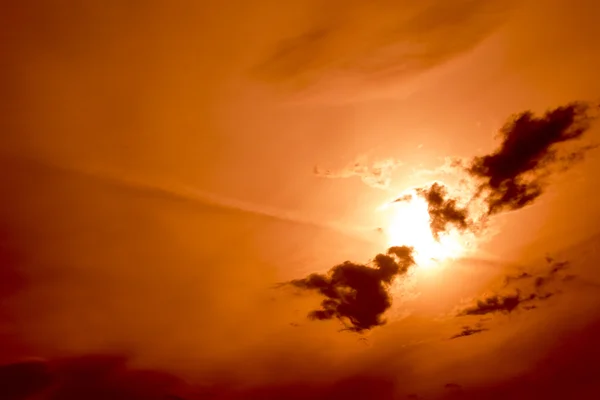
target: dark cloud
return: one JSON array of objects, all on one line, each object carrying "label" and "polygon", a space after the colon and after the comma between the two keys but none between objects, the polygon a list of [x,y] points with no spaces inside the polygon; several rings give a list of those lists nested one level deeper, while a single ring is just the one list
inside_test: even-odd
[{"label": "dark cloud", "polygon": [[389,287],[395,278],[406,273],[415,263],[412,255],[413,249],[409,247],[390,247],[386,254],[378,254],[373,260],[372,265],[359,264],[347,261],[334,267],[326,274],[312,274],[305,278],[288,282],[293,286],[301,289],[317,291],[321,295],[325,297],[321,304],[321,308],[310,313],[309,318],[319,320],[328,320],[336,318],[345,323],[349,323],[348,330],[356,332],[362,332],[384,324],[383,314],[391,307],[392,301],[389,291]]},{"label": "dark cloud", "polygon": [[416,189],[416,193],[425,199],[428,205],[428,211],[430,218],[430,226],[434,238],[439,239],[440,234],[448,231],[449,227],[454,227],[463,232],[470,227],[471,223],[469,217],[469,213],[467,209],[458,205],[457,199],[449,197],[447,188],[443,185],[437,182],[428,187]]},{"label": "dark cloud", "polygon": [[[473,230],[478,226],[485,224],[486,216],[519,209],[533,202],[543,194],[550,173],[566,170],[596,146],[581,144],[569,147],[573,143],[582,138],[589,129],[594,118],[592,114],[592,105],[582,102],[576,102],[549,111],[539,118],[529,111],[514,116],[500,130],[501,145],[491,154],[475,157],[469,160],[451,159],[443,168],[452,170],[456,173],[465,172],[475,181],[475,191],[463,198],[451,197],[446,186],[438,182],[415,189],[413,193],[405,194],[395,199],[392,203],[410,202],[415,196],[420,196],[427,202],[432,234],[436,239],[451,228],[455,228],[460,231]],[[470,206],[478,199],[482,199],[487,210],[483,212],[474,209]],[[518,277],[506,277],[508,281],[530,278],[526,274]]]},{"label": "dark cloud", "polygon": [[553,344],[529,370],[504,378],[498,374],[497,381],[479,385],[475,385],[463,388],[461,399],[470,399],[474,400],[487,399],[493,400],[514,399],[524,400],[533,399],[595,399],[600,398],[600,385],[597,378],[600,373],[600,347],[597,342],[600,335],[600,321],[597,317],[581,326],[577,326],[576,331],[570,329],[566,332],[559,330],[553,330],[551,335],[542,335],[541,341],[550,340]]},{"label": "dark cloud", "polygon": [[0,398],[7,400],[19,400],[28,398],[34,394],[50,386],[53,380],[48,366],[45,362],[32,360],[0,366]]},{"label": "dark cloud", "polygon": [[[561,272],[568,268],[570,262],[564,261],[556,261],[552,258],[546,256],[546,270],[536,274],[524,271],[516,275],[509,275],[504,278],[504,288],[510,285],[516,285],[524,281],[530,282],[525,286],[521,285],[515,289],[515,293],[507,294],[494,294],[476,302],[476,304],[461,311],[458,315],[482,315],[498,313],[510,313],[520,308],[526,311],[536,309],[537,305],[533,303],[546,300],[552,297],[559,292],[556,286],[551,286],[552,283],[559,282],[567,282],[574,279],[574,275],[562,276]],[[524,290],[529,294],[521,294]]]},{"label": "dark cloud", "polygon": [[102,355],[89,355],[85,356],[45,361],[25,361],[0,366],[0,397],[4,400],[25,400],[33,398],[37,400],[77,400],[81,399],[96,400],[161,400],[170,398],[191,399],[200,399],[191,387],[178,377],[162,371],[135,369],[128,366],[127,357]]},{"label": "dark cloud", "polygon": [[501,141],[500,146],[491,154],[475,157],[466,166],[467,173],[478,181],[477,196],[483,196],[490,215],[522,208],[534,202],[543,193],[547,183],[547,177],[552,172],[568,169],[575,162],[581,159],[593,146],[580,145],[573,149],[568,149],[567,145],[582,138],[589,129],[593,120],[592,105],[582,102],[576,102],[547,111],[544,115],[537,117],[529,111],[516,115],[501,128],[499,134]]},{"label": "dark cloud", "polygon": [[462,386],[458,384],[454,383],[448,383],[444,385],[445,390],[446,389],[455,390],[461,390],[462,388]]},{"label": "dark cloud", "polygon": [[489,330],[489,329],[481,327],[476,327],[464,326],[461,332],[450,337],[450,339],[455,339],[469,336],[484,332]]},{"label": "dark cloud", "polygon": [[[561,280],[565,281],[564,277],[559,274],[570,266],[568,261],[563,261],[559,262],[555,261],[551,258],[546,258],[549,269],[547,273],[536,277],[534,281],[534,286],[538,291],[552,283],[558,281],[556,280]],[[567,281],[574,279],[572,278],[566,280]]]},{"label": "dark cloud", "polygon": [[288,385],[259,387],[232,393],[229,397],[223,397],[227,399],[238,400],[302,400],[306,399],[327,400],[334,399],[357,400],[386,399],[391,399],[395,398],[397,387],[391,380],[379,377],[359,376],[351,376],[328,384],[309,385],[307,384],[292,384]]},{"label": "dark cloud", "polygon": [[468,208],[459,205],[459,200],[450,196],[447,187],[439,182],[436,182],[428,186],[421,187],[414,189],[414,193],[407,193],[395,199],[390,203],[396,203],[409,202],[413,200],[415,195],[421,197],[427,202],[430,221],[430,229],[435,239],[439,239],[440,234],[447,232],[452,226],[460,231],[464,231],[473,227],[473,222],[470,218],[470,214]]},{"label": "dark cloud", "polygon": [[504,278],[505,286],[507,286],[513,283],[518,281],[525,280],[533,278],[533,277],[534,276],[527,272],[522,272],[522,273],[515,275],[509,275]]},{"label": "dark cloud", "polygon": [[44,361],[22,361],[0,366],[0,399],[5,400],[191,400],[223,399],[236,400],[322,399],[343,398],[349,400],[385,399],[393,398],[396,388],[390,380],[359,375],[319,384],[295,383],[249,387],[238,387],[234,385],[194,385],[173,374],[159,370],[133,368],[126,357],[105,355],[85,355],[83,356],[55,359]]},{"label": "dark cloud", "polygon": [[413,195],[411,194],[406,194],[399,197],[392,201],[392,203],[408,202],[412,200],[413,199]]},{"label": "dark cloud", "polygon": [[530,302],[536,298],[535,294],[524,296],[518,291],[514,294],[502,295],[496,294],[477,301],[475,305],[467,308],[460,312],[459,315],[463,316],[468,315],[484,315],[498,313],[510,313],[517,309],[522,303]]}]

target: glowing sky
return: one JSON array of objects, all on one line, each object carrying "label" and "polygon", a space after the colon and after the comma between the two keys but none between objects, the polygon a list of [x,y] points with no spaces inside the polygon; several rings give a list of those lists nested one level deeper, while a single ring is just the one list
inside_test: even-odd
[{"label": "glowing sky", "polygon": [[[495,213],[479,232],[449,232],[436,242],[428,223],[428,203],[422,196],[389,205],[397,197],[440,180],[459,196],[473,189],[448,163],[448,156],[468,160],[493,152],[501,142],[497,133],[511,115],[530,110],[538,115],[574,101],[599,102],[600,10],[593,0],[433,0],[377,1],[257,0],[152,2],[12,2],[0,16],[1,90],[0,129],[0,365],[0,400],[105,398],[162,399],[168,394],[186,399],[399,398],[455,398],[596,398],[599,348],[594,339],[599,330],[598,213],[598,149],[564,174],[554,174],[542,196],[526,208]],[[350,270],[371,278],[358,280],[381,301],[389,288],[391,306],[362,332],[340,332],[338,317],[357,316],[338,307],[346,304],[343,282]],[[388,254],[393,280],[367,263],[390,246],[414,245],[416,268],[397,253]],[[332,318],[307,318],[326,299]],[[586,133],[591,142],[600,140],[597,124]],[[28,364],[11,364],[30,357],[45,359]],[[324,286],[308,280],[310,273],[323,278]],[[339,265],[338,282],[327,271]],[[73,371],[91,369],[89,377]]]}]

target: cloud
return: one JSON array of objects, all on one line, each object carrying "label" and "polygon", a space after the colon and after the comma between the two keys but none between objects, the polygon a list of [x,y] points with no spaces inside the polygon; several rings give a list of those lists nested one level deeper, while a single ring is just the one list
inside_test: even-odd
[{"label": "cloud", "polygon": [[48,366],[45,362],[36,360],[26,361],[4,365],[0,365],[0,392],[5,400],[17,400],[26,399],[51,385],[53,380]]},{"label": "cloud", "polygon": [[[583,158],[586,153],[596,147],[591,145],[567,146],[582,138],[589,129],[593,120],[592,105],[584,102],[575,102],[546,112],[542,117],[536,117],[529,111],[518,114],[508,121],[500,130],[499,136],[501,140],[500,146],[490,154],[469,159],[446,158],[445,163],[439,170],[426,172],[426,174],[440,173],[467,174],[468,179],[462,179],[461,183],[467,193],[457,197],[450,196],[445,185],[438,182],[414,189],[414,194],[423,198],[427,202],[432,234],[436,239],[453,227],[460,231],[472,230],[485,225],[487,216],[522,208],[532,203],[543,194],[550,173],[564,171]],[[397,198],[393,202],[411,201],[414,195],[410,193]],[[483,201],[484,211],[477,209],[478,201]],[[507,279],[523,279],[527,277],[523,276],[518,278],[512,277]]]},{"label": "cloud", "polygon": [[488,214],[492,215],[507,211],[518,210],[532,203],[542,195],[547,185],[547,179],[550,172],[564,171],[583,158],[585,154],[595,146],[581,145],[569,150],[568,145],[581,139],[591,126],[593,118],[591,110],[597,106],[582,102],[576,102],[547,111],[544,115],[537,117],[530,111],[517,114],[500,129],[499,135],[501,142],[498,148],[490,154],[473,158],[465,167],[468,174],[478,182],[477,195],[483,197],[488,208]]},{"label": "cloud", "polygon": [[281,87],[296,89],[309,87],[334,80],[341,76],[352,81],[385,78],[402,79],[416,75],[446,62],[472,49],[486,38],[504,22],[513,3],[488,0],[436,0],[424,2],[413,1],[398,3],[365,3],[359,0],[351,0],[340,6],[321,6],[313,18],[303,25],[291,30],[287,35],[276,42],[268,49],[252,70],[252,74],[261,81]]},{"label": "cloud", "polygon": [[504,278],[505,286],[507,286],[514,282],[532,278],[534,276],[527,272],[523,272],[517,275],[509,275]]},{"label": "cloud", "polygon": [[392,201],[392,203],[408,202],[412,200],[413,199],[413,195],[411,194],[406,194],[399,197]]},{"label": "cloud", "polygon": [[515,294],[505,295],[493,295],[477,301],[475,305],[464,309],[459,315],[465,316],[466,315],[484,315],[496,313],[511,313],[521,304],[535,299],[537,295],[533,294],[523,297],[518,290]]},{"label": "cloud", "polygon": [[336,318],[345,323],[349,322],[348,330],[360,333],[378,326],[384,325],[386,321],[382,317],[392,304],[389,288],[395,278],[404,274],[415,264],[412,254],[412,248],[404,246],[388,248],[387,254],[378,254],[373,260],[373,266],[347,261],[334,267],[326,274],[312,274],[305,278],[288,282],[294,287],[306,290],[313,290],[325,297],[321,304],[321,308],[313,311],[309,314],[309,318],[319,320],[328,320]]},{"label": "cloud", "polygon": [[[520,285],[516,288],[514,293],[506,294],[494,294],[479,300],[472,306],[466,308],[459,312],[458,316],[475,315],[485,315],[497,313],[511,313],[519,308],[528,311],[538,308],[537,302],[546,300],[554,296],[559,291],[555,286],[551,292],[547,289],[552,283],[557,282],[563,283],[574,279],[575,275],[570,275],[562,276],[560,273],[569,267],[568,261],[562,261],[558,262],[551,258],[546,257],[546,270],[536,273],[524,271],[516,275],[507,275],[504,279],[503,289],[511,285],[517,285],[524,281],[530,284],[526,286]],[[524,290],[529,294],[522,294]]]},{"label": "cloud", "polygon": [[458,384],[454,383],[448,383],[444,385],[445,390],[446,389],[453,390],[462,390],[462,386]]},{"label": "cloud", "polygon": [[417,196],[423,198],[427,203],[430,227],[433,237],[439,241],[440,234],[448,232],[453,227],[462,232],[475,227],[474,221],[471,220],[470,211],[467,207],[459,205],[459,199],[450,196],[446,186],[438,182],[435,182],[430,185],[417,188],[411,193],[403,194],[391,202],[393,203],[410,202]]},{"label": "cloud", "polygon": [[461,332],[450,337],[450,339],[455,339],[469,336],[484,332],[489,330],[489,329],[481,327],[476,327],[472,328],[469,326],[464,326]]},{"label": "cloud", "polygon": [[0,390],[4,400],[25,400],[33,398],[37,400],[76,400],[80,399],[99,400],[109,399],[152,400],[173,398],[190,399],[199,399],[190,386],[181,379],[167,372],[131,368],[126,357],[107,355],[87,355],[77,357],[53,359],[49,361],[41,360],[17,362],[0,366]]},{"label": "cloud", "polygon": [[[564,261],[558,262],[548,257],[546,260],[549,270],[546,274],[535,277],[534,284],[535,288],[539,291],[540,290],[559,279],[560,273],[569,267],[570,263],[568,261]],[[576,277],[573,275],[568,275],[563,277],[562,282],[569,281]]]},{"label": "cloud", "polygon": [[443,185],[437,182],[426,188],[420,188],[416,190],[417,194],[425,199],[428,205],[428,211],[430,218],[430,225],[433,236],[438,240],[440,234],[448,231],[449,227],[453,226],[459,230],[464,231],[470,227],[472,223],[469,219],[469,212],[467,208],[459,206],[457,200],[448,196],[447,188]]},{"label": "cloud", "polygon": [[[583,102],[576,102],[549,111],[537,118],[530,111],[518,114],[500,129],[501,144],[493,153],[483,156],[477,156],[468,161],[453,160],[450,166],[460,168],[476,181],[476,186],[470,198],[462,199],[450,196],[447,187],[438,182],[414,189],[413,193],[404,194],[392,202],[412,201],[415,195],[423,198],[427,203],[431,233],[437,239],[451,228],[463,231],[485,224],[486,216],[519,209],[535,201],[544,191],[549,172],[568,169],[593,147],[588,145],[581,145],[569,149],[566,145],[583,137],[590,127],[592,122],[591,105]],[[352,325],[351,329],[359,332],[383,324],[379,317],[391,306],[391,300],[382,286],[381,279],[376,279],[367,290],[362,290],[367,298],[361,301],[375,302],[370,307],[372,314],[358,308],[357,300],[352,296],[352,303],[335,287],[341,284],[348,286],[341,278],[345,271],[374,271],[368,266],[347,262],[333,268],[334,279],[316,273],[305,279],[292,282],[296,287],[317,290],[326,297],[322,304],[322,308],[311,313],[310,317],[314,319],[349,319]],[[548,274],[535,277],[528,273],[505,277],[505,287],[514,282],[534,278],[534,289],[525,295],[519,288],[513,293],[492,295],[463,310],[459,315],[483,315],[497,313],[511,313],[522,305],[527,309],[535,309],[534,301],[541,301],[552,297],[556,293],[540,291],[563,266],[554,262]],[[371,168],[359,163],[339,173],[315,170],[318,175],[329,177],[359,176],[368,184],[378,187],[388,187],[391,178],[389,174],[395,164],[389,161]],[[474,219],[475,211],[470,206],[481,196],[487,208],[484,215]]]},{"label": "cloud", "polygon": [[395,386],[390,380],[359,375],[318,384],[298,383],[275,385],[260,385],[252,387],[238,387],[234,385],[192,384],[174,374],[162,370],[134,368],[126,356],[101,354],[90,354],[46,360],[23,361],[0,365],[0,393],[2,400],[107,400],[199,400],[214,399],[243,400],[309,399],[319,399],[342,398],[350,400],[357,400],[375,398],[391,398],[395,391]]},{"label": "cloud", "polygon": [[[600,346],[598,346],[598,337],[600,333],[600,320],[596,314],[593,319],[577,328],[577,334],[573,334],[572,327],[567,333],[559,327],[555,329],[550,328],[546,325],[527,347],[521,348],[524,353],[516,357],[522,357],[538,344],[549,341],[553,344],[549,347],[542,345],[543,351],[531,368],[505,378],[499,374],[492,381],[463,388],[461,399],[477,400],[482,399],[562,399],[569,398],[590,399],[597,398],[600,394],[600,386],[597,379],[600,369],[597,361],[600,356]],[[510,351],[509,356],[514,357],[514,353]],[[502,351],[507,352],[503,345]],[[547,334],[549,328],[552,334]],[[494,362],[499,364],[494,358]]]},{"label": "cloud", "polygon": [[391,182],[393,171],[399,166],[403,164],[400,161],[391,158],[376,161],[369,165],[364,162],[358,161],[351,165],[338,171],[334,171],[317,167],[314,170],[315,175],[325,178],[344,178],[359,177],[363,183],[371,187],[381,189],[387,189]]}]

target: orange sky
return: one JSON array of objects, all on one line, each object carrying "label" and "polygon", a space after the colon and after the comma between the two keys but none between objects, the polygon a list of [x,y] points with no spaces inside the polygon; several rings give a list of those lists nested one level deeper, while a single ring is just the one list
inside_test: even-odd
[{"label": "orange sky", "polygon": [[[410,187],[430,181],[421,171],[441,167],[445,157],[473,157],[495,149],[494,135],[511,114],[531,110],[538,113],[574,101],[599,101],[600,31],[596,24],[600,10],[593,0],[429,0],[381,1],[253,0],[249,1],[151,2],[15,2],[0,18],[1,89],[0,194],[0,363],[41,356],[61,371],[78,357],[93,354],[126,355],[132,368],[146,368],[185,377],[192,385],[218,385],[217,398],[340,398],[404,398],[412,392],[428,398],[450,398],[459,392],[468,398],[529,398],[551,386],[553,394],[580,399],[600,387],[591,385],[592,373],[579,367],[599,353],[591,339],[598,330],[598,230],[597,151],[564,175],[557,175],[544,195],[531,206],[495,217],[474,254],[404,281],[396,289],[387,324],[366,334],[367,341],[340,330],[338,322],[306,320],[306,313],[318,305],[320,297],[275,289],[275,283],[323,272],[346,259],[364,263],[387,246],[376,230],[387,222],[376,209]],[[494,316],[477,335],[447,340],[479,319],[455,316],[457,309],[502,287],[503,278],[521,271],[544,271],[546,254],[569,263],[573,280],[535,310]],[[390,185],[382,189],[347,171],[356,160],[367,166],[384,160],[402,163],[390,172]],[[136,399],[155,399],[157,391],[139,389]],[[183,385],[182,399],[206,398]],[[0,399],[7,375],[0,368]],[[11,400],[34,399],[5,391]],[[317,176],[315,167],[339,177]],[[47,399],[74,399],[66,392]],[[597,125],[588,134],[598,141]],[[120,371],[127,383],[132,370]],[[435,176],[450,182],[455,176]]]}]

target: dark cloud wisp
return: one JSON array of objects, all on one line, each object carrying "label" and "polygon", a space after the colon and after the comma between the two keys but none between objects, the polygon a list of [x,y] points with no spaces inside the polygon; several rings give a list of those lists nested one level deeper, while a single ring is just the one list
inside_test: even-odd
[{"label": "dark cloud wisp", "polygon": [[[510,313],[520,308],[527,311],[532,310],[537,308],[537,303],[548,299],[560,292],[553,283],[558,282],[567,282],[575,278],[575,275],[565,275],[561,274],[570,264],[566,261],[556,261],[551,258],[546,258],[546,271],[535,274],[526,271],[516,275],[509,275],[504,278],[504,288],[510,285],[516,285],[522,282],[527,282],[529,285],[516,287],[515,292],[508,294],[494,294],[479,300],[473,305],[462,310],[458,316],[475,315],[485,315],[497,313]],[[523,291],[529,294],[522,294]]]},{"label": "dark cloud wisp", "polygon": [[584,102],[575,102],[548,111],[543,115],[538,117],[529,111],[518,114],[501,128],[499,134],[501,141],[500,145],[493,153],[473,158],[466,166],[466,172],[478,182],[477,196],[483,196],[490,215],[520,209],[532,203],[543,194],[546,184],[546,179],[551,172],[568,169],[575,162],[581,160],[585,153],[595,147],[588,145],[580,145],[572,149],[566,149],[568,145],[582,138],[589,129],[593,120],[592,111],[593,106]]},{"label": "dark cloud wisp", "polygon": [[448,231],[451,226],[463,231],[469,228],[471,224],[469,217],[469,213],[467,209],[459,206],[457,199],[449,197],[447,189],[444,185],[437,182],[428,187],[416,189],[417,194],[425,199],[428,205],[428,211],[430,218],[430,227],[434,238],[439,239],[440,234]]},{"label": "dark cloud wisp", "polygon": [[328,320],[336,318],[346,324],[348,330],[359,333],[385,324],[383,314],[392,306],[392,299],[388,289],[395,278],[406,273],[415,263],[412,255],[413,249],[409,247],[390,247],[386,254],[378,254],[373,260],[372,265],[360,264],[347,261],[334,267],[326,274],[312,274],[303,279],[295,280],[288,283],[297,288],[316,291],[325,298],[321,304],[321,308],[313,311],[309,315],[309,319]]},{"label": "dark cloud wisp", "polygon": [[465,231],[473,226],[473,222],[470,218],[470,213],[467,207],[463,207],[459,205],[458,199],[450,196],[446,186],[437,181],[430,185],[414,189],[414,193],[405,194],[395,199],[391,203],[411,202],[415,196],[421,197],[426,201],[428,209],[430,229],[434,238],[438,241],[441,234],[446,233],[452,226],[460,231]]},{"label": "dark cloud wisp", "polygon": [[459,315],[465,316],[466,315],[484,315],[496,313],[510,313],[517,309],[521,304],[534,300],[537,296],[534,294],[523,296],[518,290],[515,294],[502,295],[496,294],[477,301],[475,305],[464,309]]},{"label": "dark cloud wisp", "polygon": [[481,327],[476,327],[464,326],[461,331],[461,332],[450,337],[450,339],[456,339],[458,338],[470,336],[487,331],[489,330],[489,329]]},{"label": "dark cloud wisp", "polygon": [[0,366],[0,397],[4,400],[25,400],[29,399],[50,400],[73,400],[86,399],[93,400],[116,399],[141,400],[164,399],[190,399],[207,398],[195,395],[202,390],[195,390],[181,379],[164,371],[135,369],[128,366],[127,357],[107,355],[86,355],[77,357],[48,360],[22,361]]}]

